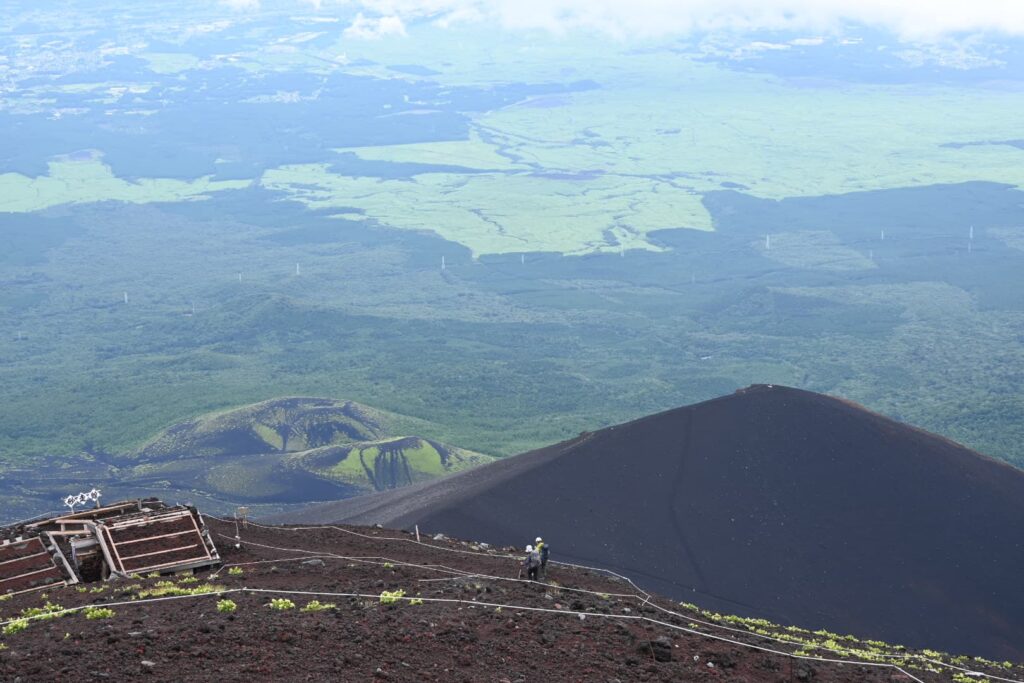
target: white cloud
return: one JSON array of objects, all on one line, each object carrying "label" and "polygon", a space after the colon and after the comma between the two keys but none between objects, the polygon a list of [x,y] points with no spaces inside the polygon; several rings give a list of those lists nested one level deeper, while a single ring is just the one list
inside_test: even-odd
[{"label": "white cloud", "polygon": [[[356,33],[368,32],[377,38],[385,34],[380,29],[398,34],[398,27],[413,19],[429,17],[441,25],[490,19],[499,21],[508,28],[543,29],[558,33],[579,29],[597,30],[618,37],[659,37],[705,31],[786,30],[829,33],[848,23],[864,24],[887,29],[909,40],[936,39],[952,33],[990,32],[1024,36],[1024,3],[1020,0],[346,0],[303,0],[317,7],[354,5],[377,19],[363,17],[359,25],[352,24]],[[225,0],[230,2],[243,3],[256,0]]]},{"label": "white cloud", "polygon": [[948,40],[924,44],[916,44],[902,50],[898,50],[893,53],[896,57],[915,67],[927,65],[935,65],[946,68],[965,70],[986,67],[1000,66],[1005,63],[999,59],[978,52],[977,39],[969,38],[961,41]]},{"label": "white cloud", "polygon": [[825,40],[823,37],[815,37],[813,38],[800,38],[789,41],[789,44],[796,46],[818,46],[824,44]]},{"label": "white cloud", "polygon": [[360,12],[349,26],[343,32],[344,37],[368,40],[374,40],[389,36],[406,36],[405,24],[401,18],[394,15],[378,17],[366,17]]},{"label": "white cloud", "polygon": [[255,11],[260,9],[261,5],[260,0],[220,0],[220,4],[226,6],[231,9],[237,11]]}]

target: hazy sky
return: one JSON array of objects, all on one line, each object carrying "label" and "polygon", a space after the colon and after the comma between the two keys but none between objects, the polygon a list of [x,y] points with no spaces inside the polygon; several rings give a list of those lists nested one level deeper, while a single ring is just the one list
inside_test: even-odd
[{"label": "hazy sky", "polygon": [[[353,30],[369,38],[403,34],[405,22],[429,16],[442,24],[494,20],[509,28],[539,28],[560,32],[582,28],[600,30],[620,37],[659,37],[708,30],[732,30],[785,29],[826,33],[836,31],[845,24],[856,23],[886,29],[908,40],[930,40],[958,33],[990,32],[1005,35],[1024,36],[1024,0],[294,0],[322,13],[362,13]],[[258,9],[261,0],[221,0],[224,4],[241,11]]]}]

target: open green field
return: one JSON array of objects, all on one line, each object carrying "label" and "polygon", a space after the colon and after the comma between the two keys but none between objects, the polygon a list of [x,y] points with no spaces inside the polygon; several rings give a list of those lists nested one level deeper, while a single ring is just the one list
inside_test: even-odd
[{"label": "open green field", "polygon": [[[401,38],[361,41],[345,34],[346,22],[273,7],[250,14],[198,2],[180,17],[161,7],[71,3],[58,12],[21,3],[0,25],[12,39],[0,45],[0,240],[0,499],[25,511],[43,504],[24,473],[39,463],[102,463],[133,454],[172,423],[286,395],[353,400],[416,421],[414,434],[492,456],[512,454],[652,412],[720,395],[752,383],[778,383],[838,394],[1008,461],[1024,465],[1022,305],[1024,262],[1024,92],[1012,73],[914,67],[870,35],[862,45],[824,41],[837,73],[807,75],[764,57],[747,62],[692,41],[608,41],[601,36],[500,33],[489,37],[470,27],[411,24]],[[226,465],[212,473],[224,483],[267,480],[263,475]],[[93,17],[97,6],[113,18],[121,41]]]}]

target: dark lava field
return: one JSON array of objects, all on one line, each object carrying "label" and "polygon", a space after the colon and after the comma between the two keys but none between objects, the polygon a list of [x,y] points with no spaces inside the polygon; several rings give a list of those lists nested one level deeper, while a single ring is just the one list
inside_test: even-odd
[{"label": "dark lava field", "polygon": [[378,524],[393,528],[413,528],[517,546],[539,534],[567,561],[619,570],[646,589],[718,611],[921,647],[965,651],[992,658],[1024,660],[1024,594],[1016,588],[1024,561],[1024,471],[834,397],[780,386],[757,385],[721,398],[664,412],[432,482],[313,508],[276,519],[291,522]]},{"label": "dark lava field", "polygon": [[[0,602],[4,647],[0,652],[0,680],[16,682],[63,680],[92,681],[324,681],[449,681],[515,683],[534,681],[727,681],[938,682],[975,670],[992,677],[1021,678],[1024,668],[969,658],[917,653],[846,637],[723,617],[641,592],[628,582],[587,569],[552,565],[547,584],[517,580],[518,558],[501,549],[445,539],[417,541],[412,534],[375,528],[341,527],[290,528],[246,525],[206,518],[226,565],[213,574],[139,578],[17,595]],[[50,613],[11,630],[19,614]],[[274,610],[271,601],[288,599],[295,607]],[[87,619],[84,607],[111,610]],[[223,600],[234,602],[234,611],[217,610]],[[386,592],[405,592],[390,605]]]}]

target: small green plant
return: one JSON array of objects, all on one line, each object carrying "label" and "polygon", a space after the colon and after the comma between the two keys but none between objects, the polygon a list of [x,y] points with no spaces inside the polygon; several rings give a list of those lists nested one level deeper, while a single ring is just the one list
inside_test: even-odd
[{"label": "small green plant", "polygon": [[424,603],[423,599],[421,598],[412,598],[408,601],[410,605],[423,605]]},{"label": "small green plant", "polygon": [[228,569],[228,574],[232,576],[238,576],[243,574],[244,570],[240,567],[235,566]]},{"label": "small green plant", "polygon": [[176,585],[169,581],[162,581],[155,584],[153,588],[139,591],[136,597],[140,599],[152,597],[196,595],[224,592],[225,586],[207,583],[196,586],[190,588]]},{"label": "small green plant", "polygon": [[394,591],[382,591],[379,598],[380,604],[385,605],[394,604],[405,595],[404,590],[400,589]]},{"label": "small green plant", "polygon": [[312,600],[300,610],[304,612],[313,612],[329,610],[336,607],[336,603],[322,603],[317,600]]},{"label": "small green plant", "polygon": [[5,595],[0,595],[0,602],[2,602],[11,599],[12,595],[13,594],[3,594]]},{"label": "small green plant", "polygon": [[152,572],[148,574],[147,573],[146,578],[152,579],[156,579],[160,577],[160,573],[158,572]]},{"label": "small green plant", "polygon": [[989,683],[989,679],[971,676],[959,673],[955,673],[951,679],[956,683]]},{"label": "small green plant", "polygon": [[99,586],[91,588],[90,587],[89,592],[92,594],[97,594],[102,593],[106,590],[106,586]]},{"label": "small green plant", "polygon": [[144,577],[140,574],[136,573],[131,573],[129,576],[130,579],[135,580],[142,580],[143,578]]},{"label": "small green plant", "polygon": [[294,602],[286,598],[275,598],[266,606],[276,610],[286,610],[295,608]]},{"label": "small green plant", "polygon": [[27,629],[29,624],[28,619],[17,619],[4,626],[2,631],[3,635],[11,635]]},{"label": "small green plant", "polygon": [[390,562],[385,562],[382,566],[386,569],[392,569],[394,568],[394,564]]},{"label": "small green plant", "polygon": [[61,615],[64,609],[61,605],[49,602],[47,602],[41,607],[36,607],[26,608],[21,611],[21,616],[30,619],[47,620],[56,618]]},{"label": "small green plant", "polygon": [[6,645],[4,643],[0,643],[0,651],[4,651],[4,650],[8,649]]},{"label": "small green plant", "polygon": [[84,586],[78,586],[77,588],[76,586],[76,591],[80,593],[86,593],[88,590],[88,588]]},{"label": "small green plant", "polygon": [[108,608],[90,607],[85,610],[85,618],[91,620],[111,618],[115,616],[115,612]]},{"label": "small green plant", "polygon": [[191,576],[187,576],[183,578],[178,581],[179,584],[190,584],[199,582],[199,578],[193,575]]},{"label": "small green plant", "polygon": [[233,601],[229,599],[225,599],[218,601],[216,605],[218,612],[227,613],[235,612],[237,608],[237,604]]}]

